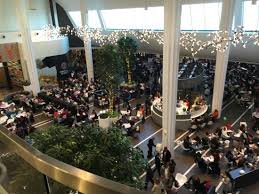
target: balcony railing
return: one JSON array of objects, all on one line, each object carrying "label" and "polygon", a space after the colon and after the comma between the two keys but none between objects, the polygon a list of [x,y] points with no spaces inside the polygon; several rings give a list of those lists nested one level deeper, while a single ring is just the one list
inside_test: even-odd
[{"label": "balcony railing", "polygon": [[[96,175],[85,171],[62,162],[57,160],[42,153],[38,150],[34,148],[22,139],[12,133],[2,126],[0,126],[0,141],[6,145],[12,152],[16,153],[19,157],[23,158],[24,161],[29,164],[38,171],[43,174],[45,178],[49,177],[58,182],[66,186],[83,193],[92,194],[147,194],[147,192],[141,191],[131,187],[122,184]],[[45,181],[45,186],[48,181],[44,179]]]}]

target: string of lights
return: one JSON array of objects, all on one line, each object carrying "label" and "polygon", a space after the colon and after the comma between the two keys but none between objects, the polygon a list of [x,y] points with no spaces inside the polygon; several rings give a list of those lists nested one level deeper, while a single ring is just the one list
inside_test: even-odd
[{"label": "string of lights", "polygon": [[[56,27],[52,25],[47,25],[42,28],[45,36],[48,40],[58,38],[58,37],[71,35],[72,36],[76,36],[80,38],[85,42],[90,40],[94,41],[102,46],[106,44],[116,44],[118,40],[122,37],[130,36],[135,38],[141,42],[148,44],[150,44],[151,39],[152,40],[156,41],[159,45],[163,45],[163,32],[160,32],[148,29],[133,30],[129,29],[115,30],[111,32],[108,32],[100,28],[90,28],[87,26],[72,28],[70,26],[62,27]],[[257,46],[259,46],[259,31],[249,32],[251,33],[246,33],[243,26],[239,26],[229,34],[227,31],[217,31],[209,33],[207,40],[201,40],[198,35],[197,31],[183,32],[180,33],[180,40],[179,44],[187,51],[191,53],[193,56],[197,55],[200,51],[205,50],[210,50],[211,53],[218,52],[225,52],[227,48],[232,45],[233,47],[241,46],[245,49],[248,43],[252,43]]]}]

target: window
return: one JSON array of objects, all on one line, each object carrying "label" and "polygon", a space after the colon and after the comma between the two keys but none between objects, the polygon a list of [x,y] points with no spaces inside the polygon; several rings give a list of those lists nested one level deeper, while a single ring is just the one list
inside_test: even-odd
[{"label": "window", "polygon": [[163,30],[164,28],[164,8],[162,7],[148,7],[147,11],[143,8],[118,9],[107,10],[103,10],[101,11],[105,26],[108,29],[144,29]]},{"label": "window", "polygon": [[[91,28],[101,28],[101,24],[96,10],[89,10],[88,13],[88,26]],[[80,11],[70,11],[69,14],[72,19],[77,27],[78,27],[82,26],[81,13]]]},{"label": "window", "polygon": [[259,30],[259,5],[258,1],[254,6],[252,3],[252,1],[244,1],[243,4],[244,2],[243,22],[244,30],[249,31]]},{"label": "window", "polygon": [[181,22],[181,30],[219,30],[219,27],[221,15],[222,4],[223,3],[219,2],[217,3],[213,3],[193,4],[186,4],[182,5]]}]

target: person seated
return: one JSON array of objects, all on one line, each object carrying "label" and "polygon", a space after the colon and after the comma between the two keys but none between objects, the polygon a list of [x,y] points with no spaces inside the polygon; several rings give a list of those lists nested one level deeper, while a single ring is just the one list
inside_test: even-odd
[{"label": "person seated", "polygon": [[226,128],[225,126],[221,128],[221,137],[224,139],[230,139],[230,137],[228,133],[233,131],[229,131],[227,128],[227,126]]},{"label": "person seated", "polygon": [[183,142],[183,144],[184,148],[188,149],[192,149],[192,144],[189,136],[186,136],[186,137]]},{"label": "person seated", "polygon": [[221,171],[219,166],[219,162],[214,161],[214,162],[209,163],[208,168],[208,172],[209,174],[218,175],[219,176],[220,175],[220,171]]},{"label": "person seated", "polygon": [[219,115],[219,113],[217,109],[215,109],[213,113],[211,115],[212,121],[214,122],[218,119]]},{"label": "person seated", "polygon": [[98,117],[96,111],[93,109],[92,113],[90,114],[94,116],[92,116],[92,121],[94,121],[94,122],[98,120]]},{"label": "person seated", "polygon": [[225,154],[225,156],[228,161],[228,167],[230,167],[237,164],[236,163],[236,162],[233,154],[230,150],[226,152],[228,153]]},{"label": "person seated", "polygon": [[194,140],[196,145],[198,145],[202,144],[201,138],[198,136],[197,136],[194,138],[192,139]]},{"label": "person seated", "polygon": [[243,133],[244,132],[240,129],[236,129],[238,130],[234,130],[234,137],[239,137],[237,138],[241,137],[241,136]]},{"label": "person seated", "polygon": [[204,147],[208,147],[209,146],[210,138],[209,139],[210,136],[208,132],[207,131],[204,137],[202,137],[201,142],[201,143],[203,146]]},{"label": "person seated", "polygon": [[207,165],[205,161],[202,157],[201,151],[200,153],[199,151],[195,153],[194,158],[195,164],[196,162],[200,170],[204,173],[205,173],[207,169]]}]

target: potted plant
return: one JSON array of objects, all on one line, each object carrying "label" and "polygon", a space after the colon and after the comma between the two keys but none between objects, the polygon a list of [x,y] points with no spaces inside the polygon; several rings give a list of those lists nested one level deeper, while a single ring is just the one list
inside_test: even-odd
[{"label": "potted plant", "polygon": [[[100,49],[96,50],[95,63],[97,76],[104,87],[105,87],[109,101],[108,118],[114,118],[113,122],[118,118],[114,112],[113,109],[113,103],[115,94],[114,92],[119,86],[122,81],[122,68],[120,55],[119,55],[117,46],[111,45],[106,45]],[[105,126],[111,126],[112,122],[112,121],[108,119],[104,116],[101,114],[99,118],[99,123],[100,127]],[[105,124],[103,123],[106,122]]]},{"label": "potted plant", "polygon": [[129,37],[121,37],[117,42],[119,52],[121,56],[124,69],[127,73],[127,84],[126,84],[129,88],[131,85],[135,85],[132,81],[132,70],[133,66],[136,62],[136,59],[135,54],[138,48],[137,43],[133,38]]},{"label": "potted plant", "polygon": [[104,128],[109,128],[110,127],[112,123],[109,116],[108,112],[104,113],[103,113],[99,115],[99,120],[98,118],[99,122],[99,127]]}]

